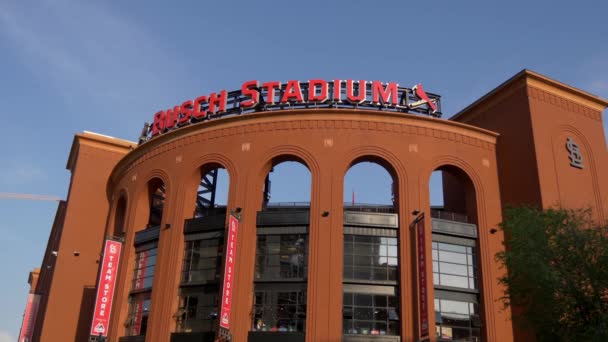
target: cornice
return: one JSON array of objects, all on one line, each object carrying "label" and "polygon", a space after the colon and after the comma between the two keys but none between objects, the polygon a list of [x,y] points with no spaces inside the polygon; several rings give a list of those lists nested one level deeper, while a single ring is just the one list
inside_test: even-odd
[{"label": "cornice", "polygon": [[127,154],[115,167],[110,178],[113,182],[118,175],[127,173],[133,168],[150,159],[189,145],[207,140],[212,140],[225,137],[274,131],[291,130],[364,130],[400,134],[423,136],[476,147],[490,151],[494,151],[498,134],[481,128],[452,121],[421,116],[388,112],[361,110],[322,109],[312,109],[308,110],[291,110],[264,112],[214,120],[183,127],[155,138],[141,145]]}]

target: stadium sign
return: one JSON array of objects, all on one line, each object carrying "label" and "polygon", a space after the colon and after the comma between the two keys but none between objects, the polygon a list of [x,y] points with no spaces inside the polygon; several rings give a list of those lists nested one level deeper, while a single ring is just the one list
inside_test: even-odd
[{"label": "stadium sign", "polygon": [[256,80],[244,82],[239,90],[229,92],[225,90],[207,95],[203,95],[166,110],[159,111],[154,115],[152,125],[146,123],[140,139],[141,143],[161,134],[197,122],[232,115],[238,115],[253,112],[275,110],[317,108],[352,108],[373,109],[429,115],[437,117],[441,116],[439,95],[425,92],[420,83],[410,88],[401,87],[395,82],[384,83],[377,81],[353,80],[327,80],[315,79],[307,82],[293,80],[283,83],[276,81],[261,83]]}]

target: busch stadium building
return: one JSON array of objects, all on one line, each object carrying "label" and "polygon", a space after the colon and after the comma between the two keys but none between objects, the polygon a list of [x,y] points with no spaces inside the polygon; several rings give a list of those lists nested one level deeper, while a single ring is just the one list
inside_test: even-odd
[{"label": "busch stadium building", "polygon": [[[500,300],[504,293],[497,280],[505,271],[494,258],[503,248],[504,235],[498,228],[505,206],[530,205],[538,207],[592,208],[595,220],[605,223],[608,216],[608,156],[601,117],[608,101],[525,69],[446,121],[441,118],[441,97],[417,85],[409,89],[394,83],[345,80],[321,80],[278,82],[246,81],[238,91],[220,91],[193,99],[153,115],[136,143],[87,132],[76,135],[66,165],[72,176],[67,200],[60,203],[40,270],[30,273],[31,290],[21,335],[27,341],[189,342],[222,340],[243,341],[523,341],[527,337],[513,325],[509,311]],[[361,205],[344,197],[344,179],[351,166],[367,161],[383,167],[392,179],[391,204]],[[310,172],[310,201],[297,203],[275,203],[270,200],[272,169],[284,162],[298,162]],[[429,185],[432,172],[442,173],[443,206],[431,206]],[[227,185],[227,204],[217,204],[217,185],[222,175]]]}]

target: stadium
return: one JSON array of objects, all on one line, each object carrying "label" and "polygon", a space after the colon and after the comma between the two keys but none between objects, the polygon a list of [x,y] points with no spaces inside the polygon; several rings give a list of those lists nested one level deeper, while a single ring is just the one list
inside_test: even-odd
[{"label": "stadium", "polygon": [[[66,168],[72,173],[68,199],[60,203],[40,269],[30,274],[31,289],[21,334],[29,341],[187,342],[224,340],[243,341],[524,341],[526,336],[515,328],[501,300],[504,290],[496,280],[505,272],[493,257],[503,249],[504,234],[498,229],[504,207],[523,204],[544,207],[592,208],[595,220],[606,223],[608,208],[608,158],[601,116],[608,101],[525,69],[447,120],[442,118],[441,97],[417,84],[411,88],[375,81],[332,80],[245,82],[239,91],[216,91],[154,114],[136,143],[88,132],[75,135]],[[381,166],[391,177],[391,204],[361,204],[344,196],[344,178],[351,168],[365,161]],[[272,201],[272,172],[286,162],[299,163],[310,173],[310,200],[303,202],[276,203]],[[442,174],[443,206],[430,205],[430,177],[435,171]],[[227,189],[227,203],[217,203],[218,182],[223,176]]]}]

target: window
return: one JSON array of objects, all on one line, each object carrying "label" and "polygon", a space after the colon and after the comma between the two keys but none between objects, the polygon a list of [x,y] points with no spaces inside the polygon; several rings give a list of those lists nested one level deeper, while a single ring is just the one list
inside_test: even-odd
[{"label": "window", "polygon": [[307,227],[274,227],[270,228],[258,228],[255,269],[254,297],[252,331],[287,332],[304,332],[306,317],[306,286],[308,254],[308,240]]},{"label": "window", "polygon": [[[348,335],[400,335],[400,328],[398,284],[399,274],[398,243],[397,230],[392,229],[345,227],[344,244],[343,325],[343,334]],[[394,214],[376,214],[396,216]]]},{"label": "window", "polygon": [[298,279],[305,279],[307,272],[307,263],[306,252],[308,248],[307,243],[307,235],[303,234],[281,234],[279,235],[258,235],[257,239],[256,260],[256,265],[255,269],[256,279],[267,280]]},{"label": "window", "polygon": [[127,322],[127,332],[129,336],[146,335],[148,317],[150,316],[151,297],[151,293],[155,270],[157,252],[156,243],[140,248],[136,251],[135,265],[132,282],[131,293],[129,300],[129,308]]},{"label": "window", "polygon": [[397,309],[399,305],[398,298],[394,293],[390,294],[375,294],[367,293],[365,288],[350,287],[344,291],[343,304],[343,330],[345,334],[399,335],[399,318]]},{"label": "window", "polygon": [[303,332],[305,329],[306,307],[306,289],[302,286],[289,286],[285,287],[279,286],[271,286],[257,285],[255,293],[253,331],[259,331],[282,332]]},{"label": "window", "polygon": [[350,280],[396,281],[398,277],[397,239],[389,237],[354,235],[344,235],[344,278]]},{"label": "window", "polygon": [[178,332],[211,332],[215,331],[215,321],[217,317],[218,295],[218,286],[207,286],[202,288],[184,288],[180,289],[180,316],[178,319]]},{"label": "window", "polygon": [[470,289],[477,289],[476,280],[476,276],[475,255],[473,247],[442,242],[437,242],[432,242],[433,264],[433,270],[434,284],[437,285],[463,288]]},{"label": "window", "polygon": [[[177,317],[177,331],[182,333],[199,332],[211,333],[215,331],[217,315],[219,283],[223,250],[224,231],[221,226],[212,231],[206,231],[201,233],[185,235],[185,247],[182,270],[182,278],[179,292],[180,302]],[[200,221],[204,218],[196,218],[191,221]],[[221,215],[221,219],[225,219],[225,215]]]},{"label": "window", "polygon": [[186,245],[184,255],[182,283],[199,283],[218,282],[220,275],[219,273],[220,267],[223,243],[223,237],[212,238],[190,241],[186,241]]},{"label": "window", "polygon": [[133,277],[132,286],[132,290],[137,290],[148,289],[152,287],[154,277],[156,261],[157,252],[157,248],[151,248],[153,249],[146,250],[136,253],[134,273]]},{"label": "window", "polygon": [[[479,310],[477,302],[472,298],[468,301],[443,299],[436,297],[434,302],[436,313],[436,329],[437,337],[446,340],[471,341],[476,342],[481,340],[480,333]],[[437,297],[442,297],[441,291],[439,294]]]},{"label": "window", "polygon": [[459,237],[434,233],[432,242],[433,268],[435,291],[435,298],[434,302],[436,322],[436,335],[440,340],[481,341],[481,324],[479,314],[476,258],[475,245],[476,239]]},{"label": "window", "polygon": [[135,233],[135,255],[134,266],[131,284],[131,291],[129,297],[129,306],[127,319],[125,324],[127,329],[127,335],[132,336],[146,336],[148,318],[150,314],[151,306],[151,296],[154,278],[160,232],[165,195],[165,187],[161,179],[155,178],[148,182],[148,195],[147,202],[149,205],[149,212],[148,223],[146,228]]},{"label": "window", "polygon": [[149,314],[150,314],[151,292],[145,292],[129,296],[129,305],[127,333],[130,336],[145,335],[147,330]]}]

